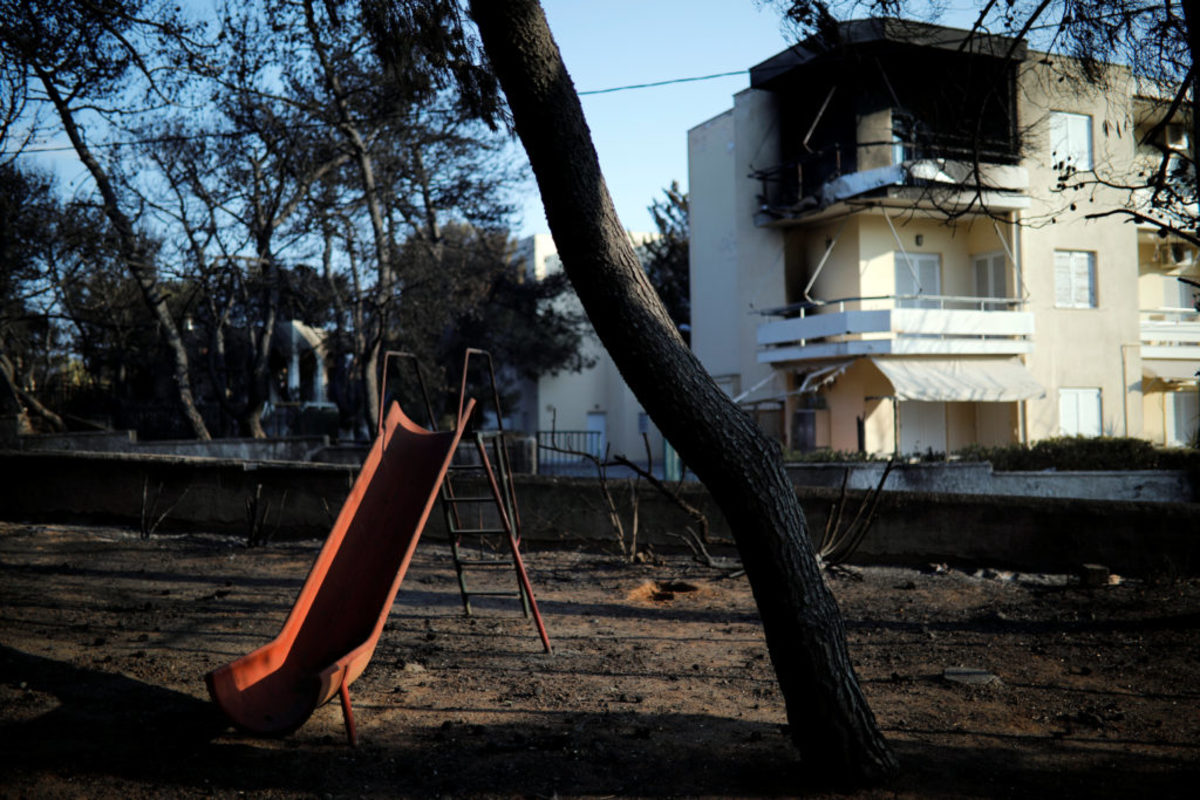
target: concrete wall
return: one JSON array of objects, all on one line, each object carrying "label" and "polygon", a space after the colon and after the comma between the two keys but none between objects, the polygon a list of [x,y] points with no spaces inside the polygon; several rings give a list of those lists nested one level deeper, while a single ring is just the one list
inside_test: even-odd
[{"label": "concrete wall", "polygon": [[138,441],[135,430],[123,431],[25,435],[18,440],[20,449],[33,452],[51,451],[154,454],[256,461],[311,461],[331,445],[328,436],[310,436],[264,439],[242,438],[224,438],[205,441],[195,439]]},{"label": "concrete wall", "polygon": [[[939,464],[905,464],[894,467],[884,486],[885,491],[1130,501],[1135,502],[1195,502],[1198,498],[1186,472],[1165,470],[1064,472],[1028,471],[995,472],[987,462]],[[789,464],[786,471],[796,486],[839,488],[848,469],[847,488],[862,490],[874,489],[878,484],[886,465],[880,462],[850,464]]]},{"label": "concrete wall", "polygon": [[[5,475],[5,491],[0,496],[0,518],[15,521],[69,521],[137,526],[144,515],[163,518],[158,532],[199,530],[243,535],[247,532],[246,501],[257,494],[269,506],[263,532],[279,539],[325,537],[357,471],[336,465],[252,464],[221,460],[93,454],[0,452],[0,474]],[[875,523],[856,555],[857,563],[928,563],[933,561],[1000,566],[1027,570],[1071,571],[1083,563],[1100,562],[1125,575],[1166,570],[1200,575],[1200,504],[999,497],[886,491],[881,498]],[[596,481],[520,475],[517,488],[525,539],[539,544],[615,546]],[[644,485],[639,494],[641,540],[657,547],[680,547],[679,534],[696,523],[654,490]],[[840,495],[836,489],[806,487],[797,489],[811,530],[821,532]],[[702,486],[691,482],[683,487],[684,498],[708,513],[714,540],[729,542],[729,530]],[[611,484],[625,520],[630,520],[628,482]],[[439,513],[434,513],[426,536],[445,536]],[[865,493],[852,490],[846,502],[850,514],[856,511]]]}]

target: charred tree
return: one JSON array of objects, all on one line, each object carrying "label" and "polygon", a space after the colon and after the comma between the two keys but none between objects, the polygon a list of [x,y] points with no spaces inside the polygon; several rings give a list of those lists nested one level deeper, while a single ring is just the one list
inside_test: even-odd
[{"label": "charred tree", "polygon": [[563,264],[599,336],[638,399],[694,472],[703,480],[729,522],[751,583],[786,704],[792,738],[814,772],[846,784],[874,783],[892,774],[898,768],[860,689],[848,655],[840,612],[822,577],[795,492],[783,470],[780,450],[719,388],[683,342],[629,244],[605,186],[581,106],[538,2],[531,0],[472,0],[470,7],[488,57],[507,98],[515,126],[531,162]]}]

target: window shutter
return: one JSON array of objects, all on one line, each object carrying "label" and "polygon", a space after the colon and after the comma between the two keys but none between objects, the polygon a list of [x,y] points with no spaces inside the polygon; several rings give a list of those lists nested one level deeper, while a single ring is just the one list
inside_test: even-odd
[{"label": "window shutter", "polygon": [[1091,125],[1091,116],[1076,114],[1070,114],[1068,118],[1068,130],[1069,150],[1073,165],[1078,169],[1085,170],[1092,168]]},{"label": "window shutter", "polygon": [[1071,253],[1064,251],[1055,251],[1055,278],[1056,306],[1070,306],[1072,302],[1072,286]]},{"label": "window shutter", "polygon": [[1057,167],[1067,161],[1070,153],[1066,115],[1051,111],[1050,118],[1050,135],[1051,165]]},{"label": "window shutter", "polygon": [[1072,304],[1078,307],[1095,307],[1094,299],[1093,282],[1091,278],[1091,253],[1075,252],[1072,254],[1072,287],[1073,291]]}]

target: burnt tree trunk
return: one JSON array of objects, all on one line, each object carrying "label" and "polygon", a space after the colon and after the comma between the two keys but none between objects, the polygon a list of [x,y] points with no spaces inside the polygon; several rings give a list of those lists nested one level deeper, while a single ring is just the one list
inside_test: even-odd
[{"label": "burnt tree trunk", "polygon": [[894,773],[897,765],[862,694],[847,653],[842,618],[817,564],[796,494],[784,472],[779,448],[720,390],[681,339],[628,242],[608,194],[577,96],[537,0],[471,0],[470,7],[488,56],[507,97],[516,128],[533,166],[550,226],[565,269],[600,338],[644,408],[708,488],[730,524],[756,599],[769,649],[785,701],[792,738],[813,772],[846,784],[874,783]]}]

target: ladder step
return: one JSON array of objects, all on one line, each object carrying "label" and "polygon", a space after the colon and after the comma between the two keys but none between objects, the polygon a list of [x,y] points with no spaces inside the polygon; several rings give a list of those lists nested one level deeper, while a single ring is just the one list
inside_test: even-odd
[{"label": "ladder step", "polygon": [[456,535],[494,535],[501,534],[508,535],[509,531],[505,528],[468,528],[464,529],[451,527],[450,533]]},{"label": "ladder step", "polygon": [[449,503],[495,503],[495,497],[490,496],[447,496],[442,499]]},{"label": "ladder step", "polygon": [[506,560],[496,559],[464,559],[460,558],[457,563],[461,566],[482,567],[500,567],[511,568],[514,566],[511,559]]},{"label": "ladder step", "polygon": [[511,591],[474,591],[468,590],[465,594],[469,596],[482,596],[501,597],[518,598],[521,596],[519,592]]}]

